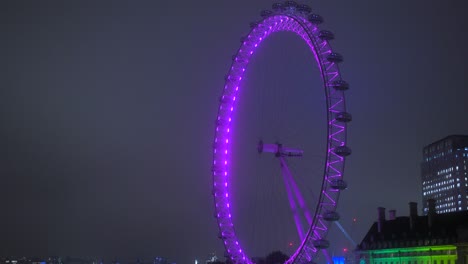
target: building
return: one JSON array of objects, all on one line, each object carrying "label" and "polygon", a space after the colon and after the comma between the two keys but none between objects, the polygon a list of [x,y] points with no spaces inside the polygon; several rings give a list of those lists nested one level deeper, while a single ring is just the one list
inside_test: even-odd
[{"label": "building", "polygon": [[355,250],[356,262],[362,264],[468,264],[468,211],[460,211],[442,214],[437,214],[435,208],[435,200],[430,199],[428,214],[420,217],[417,213],[417,204],[412,202],[410,205],[410,216],[396,217],[396,212],[391,210],[387,221],[385,217],[385,208],[378,208],[378,221],[373,224],[364,238]]},{"label": "building", "polygon": [[452,135],[430,144],[423,148],[423,161],[421,165],[422,194],[423,210],[423,215],[428,213],[427,201],[430,199],[436,199],[436,213],[444,213],[468,210],[468,136],[460,135]]}]

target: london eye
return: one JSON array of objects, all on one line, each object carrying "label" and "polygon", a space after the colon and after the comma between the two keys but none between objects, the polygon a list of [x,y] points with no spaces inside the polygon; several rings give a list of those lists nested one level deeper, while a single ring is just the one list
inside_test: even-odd
[{"label": "london eye", "polygon": [[[234,204],[231,183],[238,176],[233,168],[236,162],[232,154],[236,148],[252,148],[262,155],[268,155],[277,162],[282,181],[290,211],[289,216],[294,224],[299,241],[285,263],[312,263],[321,251],[325,253],[330,244],[326,236],[332,223],[340,219],[340,214],[336,211],[340,193],[347,188],[347,183],[344,179],[345,158],[351,154],[351,150],[347,145],[347,125],[352,119],[351,114],[346,111],[345,94],[349,87],[348,83],[342,78],[339,65],[343,62],[343,56],[331,48],[331,43],[335,36],[331,31],[319,29],[324,20],[320,15],[313,13],[309,6],[291,1],[273,4],[272,9],[262,11],[260,20],[251,24],[250,32],[241,41],[241,45],[232,59],[232,64],[225,78],[225,82],[220,99],[215,124],[215,133],[213,145],[212,176],[213,181],[212,192],[214,198],[215,214],[219,230],[219,237],[223,242],[227,256],[235,263],[254,263],[238,236],[233,209]],[[308,154],[300,142],[295,145],[280,137],[274,140],[260,136],[254,146],[240,146],[233,135],[236,131],[236,113],[242,105],[240,102],[245,99],[240,91],[244,89],[254,89],[254,87],[246,87],[244,81],[249,64],[261,43],[277,32],[290,32],[298,36],[307,46],[314,58],[319,71],[320,79],[320,87],[325,103],[325,120],[326,134],[319,178],[313,200],[304,195],[303,184],[298,182],[294,175],[296,174],[290,164]],[[301,172],[306,177],[313,177]]]}]

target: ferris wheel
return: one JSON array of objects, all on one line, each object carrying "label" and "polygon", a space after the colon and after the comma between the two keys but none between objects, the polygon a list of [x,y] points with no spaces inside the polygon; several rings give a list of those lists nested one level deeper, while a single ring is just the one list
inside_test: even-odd
[{"label": "ferris wheel", "polygon": [[[314,14],[309,6],[291,1],[273,4],[272,9],[261,11],[262,20],[251,24],[251,29],[247,36],[241,40],[241,45],[233,59],[230,69],[225,78],[225,83],[219,102],[218,114],[216,118],[212,167],[213,189],[215,215],[219,229],[219,237],[223,242],[228,257],[235,263],[253,263],[239,239],[233,221],[232,199],[231,180],[237,176],[231,168],[235,162],[231,155],[232,149],[237,147],[233,135],[236,128],[234,115],[242,99],[238,90],[249,89],[243,86],[243,79],[253,55],[261,43],[275,32],[292,32],[304,41],[314,56],[320,73],[321,85],[325,93],[326,117],[326,145],[320,178],[320,187],[313,205],[309,204],[295,181],[288,161],[306,155],[301,146],[291,146],[282,141],[270,142],[259,140],[255,148],[262,155],[269,155],[275,158],[279,165],[292,215],[300,241],[286,263],[312,263],[320,251],[326,251],[330,244],[326,237],[331,224],[341,218],[336,210],[340,192],[347,188],[347,184],[343,179],[345,157],[351,155],[351,150],[346,144],[347,123],[352,120],[352,116],[346,111],[345,100],[345,92],[349,87],[348,83],[342,79],[339,66],[343,59],[342,55],[334,51],[330,45],[335,36],[332,32],[320,29],[319,25],[323,23],[323,19],[320,15]],[[306,227],[300,222],[303,217]]]}]

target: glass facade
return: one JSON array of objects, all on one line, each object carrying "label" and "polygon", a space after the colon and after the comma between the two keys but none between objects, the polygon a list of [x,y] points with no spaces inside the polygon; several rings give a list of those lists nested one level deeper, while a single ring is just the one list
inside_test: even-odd
[{"label": "glass facade", "polygon": [[450,136],[424,147],[423,152],[423,161],[421,165],[422,194],[423,206],[423,213],[427,215],[428,209],[427,199],[436,199],[436,213],[445,213],[468,210],[468,136],[459,136]]}]

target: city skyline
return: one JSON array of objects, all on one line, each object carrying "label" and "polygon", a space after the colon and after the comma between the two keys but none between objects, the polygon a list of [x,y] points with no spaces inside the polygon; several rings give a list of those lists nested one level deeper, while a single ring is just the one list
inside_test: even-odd
[{"label": "city skyline", "polygon": [[[0,255],[102,255],[113,257],[117,252],[129,257],[161,255],[178,263],[186,263],[211,251],[222,257],[224,251],[213,216],[211,166],[213,133],[218,101],[231,60],[240,44],[239,39],[250,31],[249,23],[260,19],[260,10],[271,9],[272,0],[224,2],[210,0],[203,2],[100,2],[83,1],[74,3],[14,1],[3,2],[0,9],[4,20],[0,26],[5,41],[1,43],[4,61],[1,103],[2,134],[0,158],[3,189],[0,193],[0,208],[7,216],[0,219]],[[423,146],[452,134],[468,134],[466,118],[468,40],[465,33],[468,22],[464,12],[468,7],[464,1],[405,1],[379,2],[360,0],[356,1],[306,1],[325,21],[322,27],[335,33],[333,48],[344,56],[342,75],[350,84],[346,105],[354,118],[349,127],[349,145],[354,151],[346,162],[345,176],[350,186],[342,195],[338,206],[342,225],[359,241],[377,217],[377,206],[396,209],[397,215],[407,215],[407,204],[411,201],[421,204],[420,170]],[[265,54],[250,71],[262,81],[272,76],[262,65],[270,65],[284,59],[285,66],[271,69],[288,81],[306,74],[308,69],[301,44],[286,36],[265,41]],[[332,253],[338,254],[347,242],[334,226],[329,236],[333,246]],[[279,49],[287,52],[273,56]]]}]

